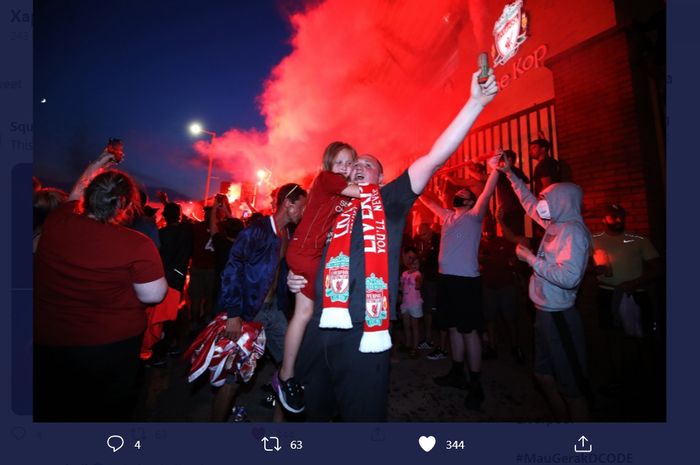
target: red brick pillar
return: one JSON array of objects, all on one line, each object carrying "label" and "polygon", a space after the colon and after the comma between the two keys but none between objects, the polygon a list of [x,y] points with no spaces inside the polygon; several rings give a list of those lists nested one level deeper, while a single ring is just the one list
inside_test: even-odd
[{"label": "red brick pillar", "polygon": [[572,179],[584,189],[584,214],[592,231],[601,230],[600,215],[604,204],[614,202],[622,203],[628,211],[628,230],[651,236],[656,246],[663,249],[665,224],[665,190],[663,180],[663,144],[658,141],[658,120],[651,109],[652,99],[647,77],[635,66],[636,46],[627,27],[615,27],[545,61],[545,65],[552,70],[556,105],[556,120],[559,159],[571,170]]}]

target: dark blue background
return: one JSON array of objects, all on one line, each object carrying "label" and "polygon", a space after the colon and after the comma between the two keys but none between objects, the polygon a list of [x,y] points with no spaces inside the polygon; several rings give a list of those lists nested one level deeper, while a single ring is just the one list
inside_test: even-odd
[{"label": "dark blue background", "polygon": [[[31,2],[18,0],[0,8],[0,81],[22,79],[22,88],[14,90],[0,89],[0,155],[5,168],[2,172],[3,198],[10,221],[3,249],[2,282],[9,284],[10,292],[4,294],[2,374],[2,427],[0,434],[4,464],[185,464],[238,463],[242,460],[263,460],[267,463],[327,460],[333,463],[432,463],[515,463],[516,453],[570,454],[577,438],[585,433],[597,453],[633,453],[633,463],[684,463],[697,462],[696,441],[698,402],[698,345],[697,258],[696,219],[698,211],[694,190],[698,177],[697,107],[698,100],[696,58],[699,5],[690,0],[669,2],[668,107],[668,300],[668,422],[656,424],[359,424],[355,425],[283,424],[113,424],[33,424],[26,400],[31,397],[29,348],[31,322],[30,275],[30,175],[31,148],[15,141],[31,142],[31,134],[24,137],[10,131],[10,121],[32,121],[32,64],[31,41],[22,38],[25,30],[31,35],[31,25],[11,23],[11,8],[31,12]],[[279,453],[263,453],[259,438],[263,435],[278,435],[286,447]],[[417,437],[432,434],[439,440],[435,449],[427,455],[418,448]],[[121,434],[127,441],[125,447],[114,455],[104,442],[110,434]],[[465,451],[444,451],[444,440],[465,440]],[[304,441],[304,449],[293,453],[287,445],[291,439]],[[142,450],[131,447],[136,439],[141,439]],[[10,353],[16,356],[10,364]]]},{"label": "dark blue background", "polygon": [[[272,68],[291,52],[291,27],[285,13],[299,7],[298,0],[253,1],[209,0],[130,0],[108,1],[76,0],[41,0],[36,7],[34,29],[34,132],[42,136],[36,138],[34,149],[34,173],[47,185],[56,186],[71,182],[104,146],[110,136],[124,139],[126,156],[123,168],[154,192],[159,188],[168,190],[173,198],[199,198],[203,191],[207,165],[194,154],[193,143],[198,139],[189,133],[188,125],[196,119],[208,130],[220,133],[229,128],[266,130],[256,97],[262,94],[265,80],[271,75]],[[215,168],[212,174],[216,179],[225,175]],[[39,103],[42,98],[48,99],[46,104]]]}]

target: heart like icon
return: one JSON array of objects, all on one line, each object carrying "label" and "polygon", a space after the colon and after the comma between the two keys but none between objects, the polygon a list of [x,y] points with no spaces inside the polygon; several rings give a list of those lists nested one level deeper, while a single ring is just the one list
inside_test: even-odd
[{"label": "heart like icon", "polygon": [[436,443],[436,440],[434,436],[421,436],[418,441],[421,448],[426,452],[428,452],[432,450]]}]

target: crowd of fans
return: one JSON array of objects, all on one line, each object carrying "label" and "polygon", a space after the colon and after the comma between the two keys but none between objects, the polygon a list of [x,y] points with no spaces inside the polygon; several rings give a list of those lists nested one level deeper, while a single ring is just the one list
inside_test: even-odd
[{"label": "crowd of fans", "polygon": [[[115,157],[106,151],[88,166],[69,193],[34,182],[34,379],[35,419],[39,421],[111,421],[132,419],[139,390],[139,369],[160,367],[189,349],[194,371],[214,368],[214,349],[221,356],[211,420],[229,420],[238,386],[255,372],[252,344],[267,351],[278,368],[270,382],[278,401],[274,419],[284,420],[284,411],[307,414],[309,420],[369,421],[386,419],[390,357],[404,350],[410,359],[451,360],[449,371],[433,381],[440,387],[466,390],[464,408],[478,411],[489,394],[482,384],[482,360],[495,359],[506,350],[517,364],[530,364],[556,421],[589,420],[594,401],[581,316],[576,307],[577,290],[587,273],[599,282],[598,317],[610,355],[605,393],[615,395],[659,372],[658,340],[665,320],[651,290],[661,272],[659,254],[647,238],[625,231],[626,210],[619,204],[610,204],[602,216],[603,232],[591,236],[581,214],[583,192],[577,185],[563,181],[547,140],[533,140],[529,154],[536,162],[531,193],[525,173],[516,166],[517,154],[509,150],[494,152],[485,165],[475,160],[466,165],[464,179],[438,175],[438,189],[420,196],[429,179],[461,141],[481,109],[495,94],[492,79],[482,87],[473,83],[472,99],[427,155],[417,160],[403,175],[385,186],[381,162],[371,155],[359,155],[346,143],[334,142],[324,154],[324,169],[308,192],[296,183],[282,185],[273,193],[271,214],[237,219],[225,195],[218,193],[200,221],[183,215],[182,206],[160,191],[155,205],[128,174],[116,169]],[[433,214],[404,229],[404,223],[416,197]],[[520,329],[523,318],[534,323],[534,342],[526,340]],[[190,347],[194,339],[208,330],[213,339]],[[355,397],[370,392],[360,406]]]}]

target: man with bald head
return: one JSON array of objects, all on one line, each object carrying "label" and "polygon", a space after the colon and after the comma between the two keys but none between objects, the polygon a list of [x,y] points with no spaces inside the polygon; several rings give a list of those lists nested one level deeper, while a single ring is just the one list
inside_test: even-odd
[{"label": "man with bald head", "polygon": [[[366,154],[358,157],[351,171],[351,181],[365,186],[361,198],[340,214],[331,232],[316,282],[307,284],[316,286],[317,294],[325,297],[315,302],[314,314],[306,332],[297,362],[297,375],[305,390],[307,421],[327,421],[338,418],[342,421],[386,421],[391,341],[388,332],[388,321],[395,308],[398,285],[400,252],[406,217],[419,194],[423,191],[432,176],[459,146],[481,111],[494,97],[498,91],[492,71],[486,84],[479,85],[477,81],[478,72],[472,75],[470,98],[453,121],[437,140],[427,154],[419,158],[395,180],[385,184],[382,164],[376,157]],[[308,283],[300,276],[290,275],[288,279],[290,290],[297,291]]]}]

